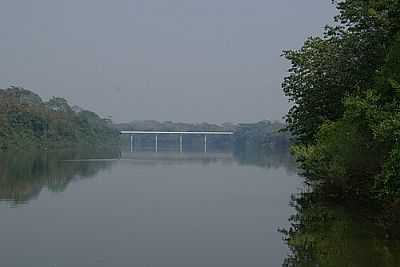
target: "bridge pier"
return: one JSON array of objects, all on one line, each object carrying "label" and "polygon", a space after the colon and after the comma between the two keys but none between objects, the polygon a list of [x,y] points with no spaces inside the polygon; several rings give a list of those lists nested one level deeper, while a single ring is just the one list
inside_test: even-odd
[{"label": "bridge pier", "polygon": [[132,154],[133,150],[133,135],[131,135],[130,138],[130,151]]},{"label": "bridge pier", "polygon": [[204,153],[208,152],[207,151],[207,135],[204,135]]},{"label": "bridge pier", "polygon": [[158,150],[158,135],[155,135],[155,151],[157,154]]},{"label": "bridge pier", "polygon": [[183,139],[181,134],[180,137],[180,153],[184,152],[183,151],[183,140],[181,139]]}]

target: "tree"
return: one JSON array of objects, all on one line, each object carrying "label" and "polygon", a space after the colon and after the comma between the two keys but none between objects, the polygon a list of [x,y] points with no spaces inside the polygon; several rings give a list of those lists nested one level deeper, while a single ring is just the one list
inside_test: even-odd
[{"label": "tree", "polygon": [[66,100],[62,98],[54,97],[44,104],[39,96],[28,90],[16,87],[12,87],[5,90],[0,90],[0,149],[3,150],[10,148],[27,147],[41,147],[45,146],[56,147],[60,147],[84,145],[101,145],[115,143],[118,136],[118,131],[112,128],[109,122],[106,121],[93,112],[81,110],[75,113]]},{"label": "tree", "polygon": [[293,104],[287,116],[288,127],[298,139],[294,151],[309,180],[316,181],[319,187],[324,185],[337,188],[342,196],[361,196],[375,199],[393,201],[400,198],[400,168],[398,163],[400,159],[400,39],[400,0],[348,0],[335,2],[339,11],[335,26],[327,27],[322,38],[309,38],[300,50],[283,52],[293,65],[283,83],[283,90]]}]

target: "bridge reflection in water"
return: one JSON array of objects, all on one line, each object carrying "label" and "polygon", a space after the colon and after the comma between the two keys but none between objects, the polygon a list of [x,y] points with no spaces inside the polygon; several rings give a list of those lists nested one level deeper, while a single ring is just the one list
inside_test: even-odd
[{"label": "bridge reflection in water", "polygon": [[177,164],[180,162],[194,162],[209,163],[213,162],[230,163],[234,163],[234,157],[232,152],[213,152],[211,153],[187,152],[133,152],[131,153],[127,152],[122,152],[120,160],[131,160],[135,162],[149,162],[166,163]]}]

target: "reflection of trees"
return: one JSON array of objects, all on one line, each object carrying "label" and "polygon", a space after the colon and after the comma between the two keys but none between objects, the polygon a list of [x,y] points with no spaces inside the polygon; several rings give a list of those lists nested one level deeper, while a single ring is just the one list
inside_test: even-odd
[{"label": "reflection of trees", "polygon": [[213,153],[215,152],[207,153],[201,153],[185,152],[181,153],[171,152],[139,152],[127,153],[121,152],[121,158],[129,161],[131,165],[137,165],[135,164],[156,166],[161,165],[183,165],[193,163],[207,165],[218,163],[229,164],[233,162],[233,158],[231,153]]},{"label": "reflection of trees", "polygon": [[249,147],[251,148],[243,147],[235,147],[234,151],[234,155],[238,162],[242,164],[249,165],[255,165],[266,168],[274,168],[274,169],[283,167],[290,173],[296,173],[296,164],[287,146],[271,146],[269,147],[262,147],[258,148]]},{"label": "reflection of trees", "polygon": [[0,199],[12,201],[18,203],[27,201],[38,196],[44,187],[53,192],[63,192],[71,181],[91,177],[100,171],[108,168],[112,165],[110,161],[95,161],[91,162],[79,161],[74,161],[66,162],[62,160],[75,160],[85,158],[92,158],[93,152],[102,158],[113,158],[118,157],[118,153],[114,151],[100,152],[81,151],[72,151],[42,152],[33,151],[21,153],[15,152],[4,153],[0,155]]},{"label": "reflection of trees", "polygon": [[297,213],[290,218],[291,225],[289,229],[281,230],[290,249],[291,253],[284,261],[283,266],[292,267],[302,266],[306,267],[318,266],[322,267],[329,266],[341,266],[368,267],[383,266],[400,266],[400,243],[397,241],[389,240],[384,228],[371,221],[371,216],[370,212],[363,212],[335,207],[318,199],[315,193],[303,193],[298,196],[293,198],[293,204]]}]

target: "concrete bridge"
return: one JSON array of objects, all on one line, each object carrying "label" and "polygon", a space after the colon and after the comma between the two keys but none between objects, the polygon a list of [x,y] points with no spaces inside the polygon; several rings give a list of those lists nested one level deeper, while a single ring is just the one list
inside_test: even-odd
[{"label": "concrete bridge", "polygon": [[158,152],[158,136],[166,134],[171,135],[179,135],[180,139],[180,152],[183,152],[183,136],[186,135],[200,135],[204,136],[204,152],[207,152],[207,136],[210,135],[233,135],[233,132],[213,131],[120,131],[120,134],[125,134],[130,135],[130,151],[133,152],[134,150],[133,143],[133,139],[134,135],[149,135],[147,134],[155,135],[155,152]]}]

